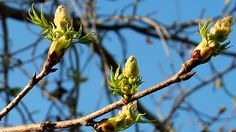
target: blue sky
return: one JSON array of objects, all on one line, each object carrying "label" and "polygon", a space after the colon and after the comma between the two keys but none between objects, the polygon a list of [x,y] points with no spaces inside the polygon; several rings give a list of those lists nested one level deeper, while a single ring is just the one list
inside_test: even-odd
[{"label": "blue sky", "polygon": [[[199,14],[204,10],[203,18],[210,18],[215,16],[222,11],[225,0],[198,0],[144,0],[139,4],[137,14],[143,16],[153,12],[156,14],[151,15],[151,18],[167,25],[177,22],[176,23],[199,19]],[[126,29],[121,32],[126,37],[128,46],[127,57],[131,55],[135,55],[138,61],[140,71],[144,81],[140,89],[140,91],[162,81],[167,77],[172,75],[171,68],[165,54],[164,50],[160,41],[153,38],[153,44],[146,44],[146,37],[128,29]],[[81,85],[79,104],[79,110],[85,114],[92,112],[97,108],[101,108],[108,104],[104,90],[104,84],[102,75],[99,69],[100,62],[97,56],[94,55],[88,66],[82,72],[82,76],[89,77],[89,80],[85,83]],[[198,109],[213,116],[217,113],[220,106],[225,104],[228,108],[228,111],[222,116],[229,116],[234,106],[231,98],[230,98],[223,93],[222,89],[214,90],[212,83],[207,85],[194,95],[187,99],[190,102]],[[16,51],[16,50],[31,44],[38,37],[39,29],[32,25],[8,19],[8,23],[11,51]],[[44,108],[46,108],[50,105],[47,98],[41,94],[39,88],[35,87],[23,100],[30,109],[32,111],[36,111],[35,118],[38,122],[44,121],[43,115],[47,112]],[[194,122],[196,118],[193,114],[179,111],[175,124],[180,132],[199,131],[199,127]],[[97,14],[109,14],[114,12],[119,13],[123,6],[132,2],[132,0],[118,1],[100,0],[102,1],[97,1]],[[104,40],[103,44],[115,57],[118,62],[122,62],[121,47],[120,42],[114,32],[108,32],[109,37]],[[174,85],[153,94],[140,100],[154,115],[157,111],[154,103],[159,101],[161,96],[165,94],[169,89],[173,89],[173,96],[177,95],[178,91]],[[15,69],[10,72],[11,87],[21,87],[25,86],[29,78],[24,75],[21,71]],[[80,61],[81,68],[85,63],[86,59],[91,55],[92,51],[87,46],[81,45],[77,45],[80,53]],[[211,61],[217,65],[217,70],[220,71],[229,65],[231,60],[225,56],[218,56]],[[194,69],[199,77],[203,79],[209,78],[212,74],[207,63]],[[232,86],[235,81],[235,71],[225,76],[225,83],[234,94],[236,91]],[[182,63],[181,57],[180,59],[173,49],[170,49],[171,57],[174,62],[176,72]],[[192,78],[191,80],[181,83],[181,86],[185,91],[199,83],[198,79]],[[35,53],[36,55],[44,52],[48,48],[50,41],[42,41],[38,46],[38,48]],[[10,114],[10,121],[14,122],[14,124],[18,124],[21,122],[19,115],[14,109]],[[31,76],[34,72],[38,73],[38,69],[31,63],[23,66],[28,70]],[[170,109],[170,105],[174,102],[170,101],[163,104],[161,108],[165,116]],[[31,51],[17,55],[16,58],[20,58],[23,60],[28,60],[32,55]],[[200,38],[199,35],[195,34],[197,31],[197,27],[191,30],[193,33],[190,37],[199,42]],[[59,70],[56,73],[49,76],[50,81],[58,78]],[[149,125],[141,125],[140,130],[153,130]],[[128,8],[123,15],[129,16],[132,15],[132,8]],[[234,30],[229,39],[235,45],[235,33]],[[40,59],[36,62],[39,68],[44,61]],[[62,85],[65,87],[70,88],[72,84],[69,82]],[[219,124],[214,125],[211,130],[217,131]],[[54,89],[55,85],[50,85],[47,87],[49,91]],[[83,127],[84,131],[91,131],[91,128]],[[134,132],[134,127],[132,127],[126,131]],[[180,127],[184,124],[191,124],[191,120],[194,125],[187,125],[184,127]],[[67,62],[68,60],[68,54],[63,58]],[[233,46],[229,51],[235,51],[235,46]],[[97,106],[97,102],[101,97],[101,103]],[[0,108],[4,107],[5,103],[0,103]],[[234,120],[228,127],[233,127]],[[159,71],[161,66],[164,71]],[[168,43],[171,45],[175,45],[175,43]],[[102,117],[109,117],[109,114]],[[236,1],[232,0],[232,4]],[[0,80],[3,79],[1,75]],[[165,76],[161,73],[164,72]],[[191,51],[186,51],[187,53]],[[187,60],[188,55],[186,55]]]}]

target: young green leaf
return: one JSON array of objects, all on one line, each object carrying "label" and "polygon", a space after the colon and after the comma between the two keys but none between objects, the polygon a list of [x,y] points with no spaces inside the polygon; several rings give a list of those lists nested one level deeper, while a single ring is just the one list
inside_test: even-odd
[{"label": "young green leaf", "polygon": [[93,43],[94,42],[98,40],[98,38],[97,33],[93,32],[92,32],[88,33],[88,34],[84,36],[79,39],[78,43],[87,44]]}]

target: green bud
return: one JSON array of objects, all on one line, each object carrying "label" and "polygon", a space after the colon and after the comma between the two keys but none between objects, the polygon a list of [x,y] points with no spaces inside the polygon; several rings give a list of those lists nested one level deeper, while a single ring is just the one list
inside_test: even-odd
[{"label": "green bud", "polygon": [[[44,38],[51,40],[52,42],[48,52],[48,61],[49,61],[56,64],[57,63],[61,60],[64,54],[69,47],[75,39],[79,39],[81,35],[82,31],[82,25],[80,28],[78,32],[74,31],[73,25],[73,21],[67,13],[65,9],[62,5],[58,6],[55,12],[54,20],[54,24],[50,22],[48,22],[44,15],[41,5],[41,10],[40,15],[38,15],[34,8],[34,6],[32,3],[32,10],[28,12],[29,16],[29,20],[43,29],[42,34],[45,34]],[[81,38],[81,43],[89,43],[97,39],[96,33],[93,32]]]},{"label": "green bud", "polygon": [[123,72],[124,76],[129,77],[127,78],[139,75],[139,70],[136,58],[134,56],[130,56],[127,61],[126,60],[125,66],[123,70]]},{"label": "green bud", "polygon": [[60,6],[58,6],[56,10],[54,19],[54,23],[56,26],[57,31],[66,31],[66,27],[71,27],[72,25],[72,20],[67,13],[65,9],[61,4]]},{"label": "green bud", "polygon": [[139,87],[142,83],[142,80],[139,74],[139,69],[137,63],[137,61],[134,56],[130,56],[127,61],[126,60],[125,66],[121,74],[119,74],[119,71],[120,67],[118,67],[114,75],[111,69],[111,76],[109,81],[108,79],[109,87],[109,88],[113,94],[122,96],[124,98],[127,100],[134,95],[137,91]]},{"label": "green bud", "polygon": [[133,125],[135,123],[135,119],[132,118],[131,114],[134,114],[137,110],[137,101],[133,101],[135,102],[132,102],[127,105],[122,107],[122,110],[119,111],[117,116],[111,118],[106,121],[110,123],[111,123],[114,128],[115,131],[121,131],[126,129]]},{"label": "green bud", "polygon": [[100,123],[99,127],[96,129],[98,129],[102,132],[107,132],[122,131],[128,128],[134,124],[135,123],[152,123],[152,121],[146,120],[142,120],[141,117],[144,114],[137,114],[137,101],[134,101],[122,107],[122,109],[118,112],[117,116],[107,119],[103,119]]}]

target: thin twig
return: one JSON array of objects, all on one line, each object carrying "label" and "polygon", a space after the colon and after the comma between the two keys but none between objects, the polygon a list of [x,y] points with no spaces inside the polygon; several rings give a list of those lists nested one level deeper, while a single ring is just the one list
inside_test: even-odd
[{"label": "thin twig", "polygon": [[179,96],[174,103],[173,108],[172,106],[171,110],[168,115],[164,121],[164,123],[166,123],[171,120],[171,119],[174,114],[178,109],[182,103],[183,103],[185,99],[196,91],[203,87],[204,85],[208,84],[212,81],[213,81],[218,78],[218,77],[223,75],[235,68],[236,66],[235,64],[230,65],[228,68],[227,68],[221,72],[208,79],[204,81],[198,85],[194,87],[187,92],[183,95]]},{"label": "thin twig", "polygon": [[[10,97],[9,92],[7,92],[9,89],[9,63],[10,55],[9,51],[8,34],[7,24],[6,20],[7,20],[5,16],[3,14],[2,17],[2,22],[3,38],[3,55],[2,60],[3,64],[2,62],[3,72],[3,90],[5,91],[6,95],[6,103],[7,105],[10,101]],[[7,125],[8,121],[8,119],[6,116],[4,123],[2,124]]]},{"label": "thin twig", "polygon": [[56,70],[51,68],[56,64],[51,63],[47,61],[44,64],[43,68],[40,73],[36,76],[36,72],[33,76],[28,83],[24,88],[15,98],[15,99],[10,102],[0,113],[0,120],[10,112],[21,100],[38,82],[47,75],[51,72],[55,71]]}]

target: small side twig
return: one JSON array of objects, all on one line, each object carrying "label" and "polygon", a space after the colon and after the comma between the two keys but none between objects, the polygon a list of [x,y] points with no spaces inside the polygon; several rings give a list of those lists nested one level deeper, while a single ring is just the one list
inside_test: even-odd
[{"label": "small side twig", "polygon": [[15,107],[28,92],[43,78],[47,75],[52,72],[55,72],[56,70],[57,69],[52,69],[52,68],[55,64],[56,63],[52,63],[48,61],[47,60],[44,64],[44,65],[40,73],[36,76],[36,73],[34,73],[33,77],[30,79],[28,83],[18,95],[0,112],[0,120]]}]

